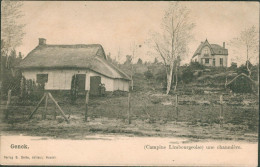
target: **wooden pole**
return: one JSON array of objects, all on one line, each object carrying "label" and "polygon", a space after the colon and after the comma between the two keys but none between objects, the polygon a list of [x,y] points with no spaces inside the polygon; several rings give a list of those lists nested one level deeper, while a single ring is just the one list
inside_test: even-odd
[{"label": "wooden pole", "polygon": [[46,95],[45,93],[39,102],[34,110],[30,115],[28,118],[29,119],[31,119],[34,113],[37,111],[40,106],[40,105],[44,99]]},{"label": "wooden pole", "polygon": [[87,89],[86,94],[85,108],[86,106],[85,111],[85,122],[87,122],[87,120],[88,114],[87,116],[88,110],[89,96],[89,92]]},{"label": "wooden pole", "polygon": [[11,90],[8,90],[8,97],[5,111],[5,119],[8,119],[9,115],[9,111],[8,110],[11,100]]},{"label": "wooden pole", "polygon": [[224,118],[223,113],[224,115],[223,110],[223,95],[220,95],[220,127],[224,126],[223,125],[223,120]]},{"label": "wooden pole", "polygon": [[176,121],[178,121],[179,114],[178,107],[178,95],[176,94],[175,102],[176,116]]},{"label": "wooden pole", "polygon": [[55,104],[54,113],[54,120],[56,120],[57,113],[56,112],[56,108],[57,108]]},{"label": "wooden pole", "polygon": [[48,94],[46,94],[45,99],[45,108],[43,112],[42,110],[42,118],[43,120],[46,119],[47,108],[48,102]]},{"label": "wooden pole", "polygon": [[67,122],[68,124],[69,122],[69,121],[65,114],[61,108],[51,94],[52,93],[48,93],[48,94],[51,99],[55,104],[61,113],[64,118]]},{"label": "wooden pole", "polygon": [[21,86],[20,84],[21,88],[20,86],[21,93],[20,91],[21,94],[20,95],[23,99],[24,93],[24,80],[22,76],[21,81]]},{"label": "wooden pole", "polygon": [[131,94],[132,93],[128,92],[128,124],[131,124],[130,114],[131,110]]}]

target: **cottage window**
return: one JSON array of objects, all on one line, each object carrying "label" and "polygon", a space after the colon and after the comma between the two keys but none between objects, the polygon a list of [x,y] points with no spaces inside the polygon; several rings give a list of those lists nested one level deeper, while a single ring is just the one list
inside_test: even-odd
[{"label": "cottage window", "polygon": [[223,58],[220,58],[220,66],[223,66]]},{"label": "cottage window", "polygon": [[215,66],[216,65],[215,58],[213,58],[213,66]]},{"label": "cottage window", "polygon": [[209,59],[205,59],[205,64],[209,64]]},{"label": "cottage window", "polygon": [[48,74],[37,74],[36,77],[36,82],[39,83],[44,83],[48,82]]}]

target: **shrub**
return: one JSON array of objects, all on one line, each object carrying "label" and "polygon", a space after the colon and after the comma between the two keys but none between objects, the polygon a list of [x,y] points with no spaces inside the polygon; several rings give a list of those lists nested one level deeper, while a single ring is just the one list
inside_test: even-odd
[{"label": "shrub", "polygon": [[232,61],[230,68],[229,66],[229,70],[236,70],[237,68],[237,63],[233,62]]},{"label": "shrub", "polygon": [[237,71],[236,71],[238,74],[245,73],[247,76],[249,73],[247,69],[246,65],[241,65],[238,69],[237,67]]},{"label": "shrub", "polygon": [[149,70],[145,72],[144,73],[144,74],[147,80],[148,79],[152,79],[154,77],[150,70]]},{"label": "shrub", "polygon": [[191,62],[189,66],[190,69],[191,67],[191,70],[201,70],[205,69],[205,66],[197,62]]},{"label": "shrub", "polygon": [[194,78],[193,73],[190,68],[187,68],[183,71],[182,76],[182,81],[185,83],[190,83],[193,79]]}]

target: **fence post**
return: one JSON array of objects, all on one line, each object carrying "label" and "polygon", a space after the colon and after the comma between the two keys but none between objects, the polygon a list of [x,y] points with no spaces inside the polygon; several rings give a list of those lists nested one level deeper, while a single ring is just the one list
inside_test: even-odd
[{"label": "fence post", "polygon": [[175,104],[176,114],[177,118],[176,116],[176,121],[178,121],[179,114],[178,107],[178,95],[176,93]]},{"label": "fence post", "polygon": [[55,104],[54,113],[54,120],[56,120],[57,112],[56,114],[56,110],[57,108]]},{"label": "fence post", "polygon": [[23,99],[24,96],[24,83],[25,85],[24,80],[22,76],[21,80],[20,89],[21,90],[20,95]]},{"label": "fence post", "polygon": [[220,95],[220,118],[219,116],[220,122],[220,127],[224,126],[223,125],[224,114],[223,111],[223,95]]},{"label": "fence post", "polygon": [[46,115],[48,102],[48,95],[46,92],[45,95],[46,93],[45,98],[45,108],[43,112],[42,110],[42,118],[43,120],[46,119]]},{"label": "fence post", "polygon": [[33,112],[29,115],[28,119],[31,119],[33,115],[38,109],[40,106],[40,105],[44,99],[46,95],[45,93],[37,105]]},{"label": "fence post", "polygon": [[55,104],[64,118],[67,122],[68,123],[69,123],[69,119],[68,119],[63,111],[56,100],[55,100],[51,94],[52,93],[47,93],[50,98]]},{"label": "fence post", "polygon": [[130,114],[131,110],[131,94],[132,93],[128,92],[128,124],[131,124]]},{"label": "fence post", "polygon": [[88,114],[87,116],[88,110],[89,96],[89,92],[87,89],[86,94],[85,108],[86,106],[85,111],[85,122],[87,122],[87,120]]},{"label": "fence post", "polygon": [[5,119],[7,120],[9,116],[9,111],[8,110],[11,100],[11,90],[8,90],[8,97],[6,105],[5,114]]}]

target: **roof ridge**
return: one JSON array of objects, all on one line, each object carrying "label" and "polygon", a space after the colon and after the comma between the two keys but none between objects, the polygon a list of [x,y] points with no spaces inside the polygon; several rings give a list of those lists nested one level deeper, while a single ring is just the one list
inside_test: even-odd
[{"label": "roof ridge", "polygon": [[41,46],[48,47],[69,47],[73,48],[82,47],[86,48],[87,47],[102,47],[102,45],[100,44],[45,44],[47,45],[43,45]]}]

